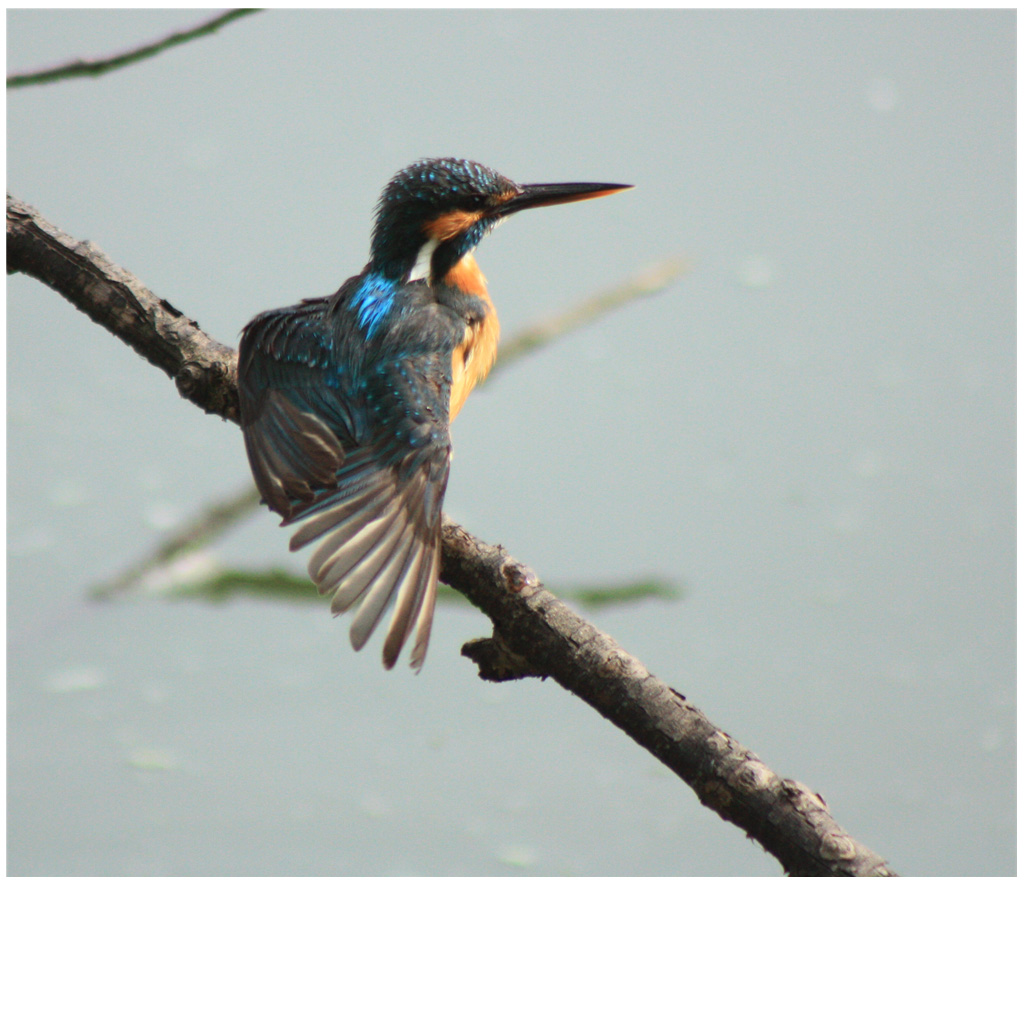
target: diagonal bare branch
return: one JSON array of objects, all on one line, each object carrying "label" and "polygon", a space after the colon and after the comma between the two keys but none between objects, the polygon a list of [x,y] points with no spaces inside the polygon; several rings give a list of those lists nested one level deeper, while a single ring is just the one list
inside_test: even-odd
[{"label": "diagonal bare branch", "polygon": [[149,555],[120,572],[114,577],[94,587],[91,592],[92,596],[99,599],[109,598],[144,582],[155,572],[178,560],[188,553],[207,546],[212,540],[258,507],[259,494],[251,484],[247,484],[233,495],[205,506],[200,515],[191,519],[167,538]]},{"label": "diagonal bare branch", "polygon": [[190,29],[175,32],[152,42],[131,50],[92,60],[79,59],[36,71],[8,75],[6,82],[8,89],[49,83],[76,77],[95,77],[151,57],[165,50],[214,32],[226,24],[246,15],[257,13],[260,9],[233,9],[205,21]]},{"label": "diagonal bare branch", "polygon": [[483,543],[445,516],[442,580],[468,597],[495,624],[493,637],[465,644],[461,652],[478,663],[481,677],[497,681],[528,676],[550,677],[597,710],[691,786],[701,802],[754,838],[792,875],[893,875],[885,860],[852,838],[832,817],[823,799],[799,782],[779,777],[752,752],[719,728],[681,694],[650,673],[640,661],[546,590],[529,567],[515,561],[503,548]]},{"label": "diagonal bare branch", "polygon": [[7,273],[22,272],[39,279],[175,380],[181,394],[205,410],[238,423],[236,352],[216,342],[166,300],[155,295],[138,278],[117,265],[92,243],[75,239],[48,222],[34,208],[7,195]]},{"label": "diagonal bare branch", "polygon": [[[547,591],[533,572],[499,548],[484,543],[444,517],[442,580],[469,597],[493,622],[494,636],[465,645],[462,652],[476,662],[484,679],[504,680],[530,675],[550,677],[596,709],[684,780],[705,805],[758,841],[791,875],[893,875],[885,860],[852,838],[833,818],[822,799],[801,783],[779,777],[750,751],[708,720],[699,709],[645,668],[641,662]],[[49,285],[175,379],[184,396],[209,412],[237,420],[233,353],[203,335],[199,328],[88,243],[78,243],[46,222],[32,208],[8,197],[8,270],[25,272]]]},{"label": "diagonal bare branch", "polygon": [[691,270],[689,262],[681,258],[663,260],[637,273],[611,288],[597,293],[572,308],[541,320],[521,331],[500,347],[495,367],[496,371],[557,338],[641,297],[657,293]]}]

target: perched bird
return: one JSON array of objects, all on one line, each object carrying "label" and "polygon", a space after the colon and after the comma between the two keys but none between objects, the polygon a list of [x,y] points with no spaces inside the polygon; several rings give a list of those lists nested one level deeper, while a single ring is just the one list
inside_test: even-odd
[{"label": "perched bird", "polygon": [[391,669],[409,637],[415,633],[410,662],[417,671],[424,661],[432,622],[440,560],[441,511],[452,453],[449,427],[473,387],[485,378],[495,361],[499,324],[473,251],[485,234],[507,216],[524,209],[605,196],[631,186],[591,183],[521,185],[477,163],[454,158],[419,160],[398,173],[386,186],[378,203],[368,265],[330,296],[259,314],[242,331],[238,368],[241,420],[250,465],[263,501],[283,518],[282,525],[299,525],[290,542],[291,551],[319,540],[308,569],[321,594],[333,594],[331,609],[337,615],[356,607],[349,634],[354,648],[360,650],[390,605],[394,608],[383,649],[383,664]]}]

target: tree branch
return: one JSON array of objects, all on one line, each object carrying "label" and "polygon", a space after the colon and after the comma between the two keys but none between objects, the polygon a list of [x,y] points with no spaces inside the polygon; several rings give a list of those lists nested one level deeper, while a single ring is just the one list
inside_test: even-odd
[{"label": "tree branch", "polygon": [[660,261],[611,288],[589,297],[578,305],[533,324],[500,346],[494,370],[500,370],[510,363],[547,344],[555,338],[594,320],[603,314],[643,296],[656,293],[690,270],[690,263],[682,257]]},{"label": "tree branch", "polygon": [[214,341],[166,300],[159,298],[132,274],[111,262],[105,254],[89,242],[76,240],[45,220],[35,209],[7,195],[7,273],[22,272],[42,281],[173,379],[182,395],[203,409],[238,423],[239,416],[236,382],[236,352]]},{"label": "tree branch", "polygon": [[[445,516],[442,580],[462,592],[493,621],[494,636],[465,645],[462,652],[476,661],[482,677],[497,680],[533,675],[552,678],[596,709],[688,783],[703,803],[756,839],[792,875],[892,875],[883,859],[856,841],[835,822],[822,799],[800,783],[781,778],[612,640],[544,589],[533,572],[500,549],[478,540]],[[237,421],[234,353],[208,338],[197,325],[148,290],[128,272],[112,264],[94,245],[77,242],[46,222],[32,208],[8,197],[8,270],[25,272],[43,281],[174,379],[183,395],[203,409]]]},{"label": "tree branch", "polygon": [[822,798],[800,783],[777,776],[756,755],[711,723],[700,710],[646,669],[641,662],[543,588],[534,573],[499,548],[483,543],[445,516],[442,580],[465,594],[495,625],[494,637],[465,645],[462,652],[478,663],[481,677],[498,681],[528,675],[549,676],[601,713],[688,783],[703,803],[742,829],[779,860],[787,873],[798,875],[893,875],[882,858],[856,841],[833,820]]},{"label": "tree branch", "polygon": [[172,33],[153,42],[131,50],[94,60],[75,60],[50,68],[7,76],[6,84],[8,89],[48,83],[69,78],[88,76],[95,77],[153,56],[167,49],[214,32],[229,22],[256,12],[260,9],[233,9],[205,21],[191,29]]}]

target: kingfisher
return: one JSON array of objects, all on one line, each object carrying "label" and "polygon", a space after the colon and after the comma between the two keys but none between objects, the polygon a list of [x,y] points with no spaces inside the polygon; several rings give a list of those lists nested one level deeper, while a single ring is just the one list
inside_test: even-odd
[{"label": "kingfisher", "polygon": [[485,235],[505,218],[521,210],[606,196],[632,186],[606,183],[519,184],[472,160],[423,159],[398,172],[385,187],[377,205],[368,264],[332,295],[259,314],[241,332],[238,367],[241,424],[249,463],[263,502],[282,517],[282,526],[297,526],[289,545],[293,551],[318,541],[307,568],[320,593],[332,595],[331,610],[336,616],[354,609],[349,639],[360,651],[389,608],[393,608],[383,647],[383,665],[392,669],[409,637],[414,637],[409,664],[418,672],[426,655],[434,610],[441,552],[441,512],[452,456],[450,427],[472,388],[486,377],[496,358],[500,324],[473,252]]}]

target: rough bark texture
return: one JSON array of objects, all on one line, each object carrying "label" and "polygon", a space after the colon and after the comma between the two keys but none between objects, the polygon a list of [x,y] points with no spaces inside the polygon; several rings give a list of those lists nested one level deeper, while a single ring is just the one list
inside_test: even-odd
[{"label": "rough bark texture", "polygon": [[166,300],[154,294],[132,274],[111,262],[105,254],[90,242],[76,240],[45,220],[34,208],[7,195],[7,273],[23,272],[42,281],[173,379],[182,395],[204,410],[237,422],[236,352],[216,342]]},{"label": "rough bark texture", "polygon": [[[641,662],[543,588],[535,574],[498,547],[485,544],[445,517],[442,579],[465,595],[493,621],[494,636],[466,644],[462,652],[476,662],[483,678],[498,681],[533,675],[551,678],[581,698],[652,753],[693,788],[701,802],[757,840],[792,875],[893,875],[882,858],[857,842],[834,821],[822,799],[800,783],[778,777],[758,757],[708,720],[700,710],[646,669]],[[234,352],[208,338],[199,327],[89,243],[77,241],[50,224],[28,205],[8,197],[8,272],[24,272],[43,281],[174,379],[182,395],[206,411],[238,422]]]},{"label": "rough bark texture", "polygon": [[833,820],[823,800],[800,783],[777,776],[755,754],[713,724],[698,708],[647,670],[641,662],[543,588],[535,574],[498,547],[485,544],[445,518],[442,579],[466,595],[495,623],[494,637],[465,644],[462,652],[477,662],[483,679],[502,680],[526,675],[549,676],[593,707],[653,754],[693,788],[701,802],[741,828],[778,859],[788,873],[803,875],[891,875],[882,858],[857,842]]}]

